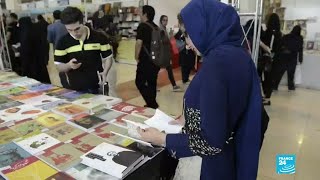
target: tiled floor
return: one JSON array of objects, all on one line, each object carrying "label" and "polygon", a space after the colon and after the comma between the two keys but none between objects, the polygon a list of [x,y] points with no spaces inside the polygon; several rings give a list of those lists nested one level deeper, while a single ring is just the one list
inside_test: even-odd
[{"label": "tiled floor", "polygon": [[[267,108],[269,114],[271,119],[269,125],[261,152],[258,179],[261,180],[315,180],[320,179],[320,168],[318,167],[320,162],[320,157],[319,153],[320,147],[320,91],[307,90],[298,88],[296,92],[290,93],[283,86],[279,91],[274,93],[272,97],[272,106]],[[172,92],[172,88],[167,81],[166,86],[161,86],[158,96],[158,102],[162,110],[169,114],[176,116],[181,114],[182,108],[182,101],[183,93],[176,93]],[[128,98],[128,102],[142,106],[144,104],[143,100],[137,91],[134,86],[135,71],[136,67],[131,65],[117,64],[118,76],[118,84],[121,89],[126,87],[120,87],[124,83],[130,83],[133,90],[137,96]],[[296,174],[292,175],[280,175],[276,174],[275,165],[276,167],[275,158],[277,154],[296,154],[297,158],[296,170]],[[166,79],[166,73],[162,73],[160,79]],[[182,83],[178,81],[178,86]]]}]

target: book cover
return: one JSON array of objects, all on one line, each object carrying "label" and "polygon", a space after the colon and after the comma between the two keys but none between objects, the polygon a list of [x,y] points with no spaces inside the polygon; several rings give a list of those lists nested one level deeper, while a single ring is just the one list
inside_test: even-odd
[{"label": "book cover", "polygon": [[70,120],[67,121],[67,123],[79,128],[83,130],[88,132],[89,131],[102,124],[106,122],[102,119],[98,118],[98,117],[87,114],[81,114],[76,116]]},{"label": "book cover", "polygon": [[1,168],[5,167],[22,160],[26,158],[31,156],[32,155],[14,143],[13,142],[3,145],[0,146],[0,168]]},{"label": "book cover", "polygon": [[19,134],[11,129],[10,129],[7,127],[4,127],[0,128],[0,145],[3,144],[5,144],[12,141],[13,140],[19,137]]},{"label": "book cover", "polygon": [[38,92],[32,92],[26,91],[28,92],[25,92],[17,94],[11,95],[10,98],[11,99],[18,101],[22,101],[27,99],[36,97],[41,95],[44,93]]},{"label": "book cover", "polygon": [[72,139],[70,143],[73,144],[71,145],[80,151],[84,153],[88,152],[89,151],[98,145],[106,141],[98,137],[88,133],[85,133],[73,138]]},{"label": "book cover", "polygon": [[56,87],[51,84],[47,84],[37,83],[39,84],[35,84],[27,86],[26,87],[28,90],[38,92],[42,92],[55,88],[53,87]]},{"label": "book cover", "polygon": [[54,112],[61,115],[69,118],[74,117],[80,114],[87,113],[89,113],[89,110],[80,106],[72,104],[69,104],[65,105],[59,106],[52,110]]},{"label": "book cover", "polygon": [[36,121],[37,121],[44,126],[48,128],[52,128],[61,124],[65,122],[66,120],[67,119],[63,116],[52,112],[47,112],[36,118],[35,117]]},{"label": "book cover", "polygon": [[86,98],[90,98],[94,96],[93,94],[87,94],[75,91],[70,92],[65,94],[60,95],[62,96],[58,96],[59,98],[68,100],[69,101],[74,101],[78,99]]},{"label": "book cover", "polygon": [[91,98],[82,98],[84,99],[80,99],[72,102],[72,103],[88,109],[89,109],[91,113],[98,111],[104,108],[105,106],[106,105],[101,102],[96,100],[95,100]]},{"label": "book cover", "polygon": [[17,94],[25,91],[27,90],[23,87],[15,87],[11,88],[2,90],[0,90],[0,95],[6,96],[14,94]]},{"label": "book cover", "polygon": [[103,125],[102,125],[94,129],[96,130],[92,133],[95,134],[97,136],[98,136],[111,143],[116,144],[118,142],[122,141],[122,137],[116,135],[111,132],[116,132],[124,135],[128,135],[128,130],[124,128],[117,126],[113,124],[108,123]]},{"label": "book cover", "polygon": [[19,106],[23,105],[23,103],[16,101],[9,101],[9,102],[2,104],[0,104],[0,110],[2,110],[17,106]]},{"label": "book cover", "polygon": [[123,102],[122,102],[118,104],[117,104],[112,107],[113,110],[119,111],[125,113],[130,114],[135,111],[142,111],[143,109],[142,107],[134,106],[134,105]]},{"label": "book cover", "polygon": [[15,85],[15,86],[19,86],[23,87],[28,86],[33,84],[37,84],[40,82],[38,81],[30,78],[24,77],[19,77],[21,78],[17,78],[9,81],[11,83]]},{"label": "book cover", "polygon": [[137,164],[144,159],[144,157],[141,153],[133,151],[117,146],[106,143],[102,143],[81,157],[82,158],[82,162],[81,163],[93,168],[101,171],[116,177],[118,178],[122,178],[127,175],[128,172]]},{"label": "book cover", "polygon": [[14,85],[10,83],[6,82],[2,82],[1,84],[0,82],[0,90],[9,89],[9,88],[13,88]]},{"label": "book cover", "polygon": [[18,101],[20,102],[37,107],[39,106],[43,106],[53,102],[61,100],[61,99],[56,98],[51,96],[43,95],[39,95],[41,96],[38,96],[24,100]]},{"label": "book cover", "polygon": [[107,122],[109,122],[121,116],[127,115],[118,111],[116,111],[109,109],[103,109],[94,113],[94,116],[98,117],[106,121]]},{"label": "book cover", "polygon": [[68,144],[67,144],[62,143],[55,145],[43,151],[45,152],[38,157],[43,160],[57,169],[61,171],[63,171],[77,164],[81,161],[80,156],[82,156],[84,153],[74,148],[72,145]]},{"label": "book cover", "polygon": [[103,104],[107,107],[112,107],[112,106],[122,102],[122,99],[109,96],[101,95],[97,95],[91,99],[94,101],[98,101]]},{"label": "book cover", "polygon": [[47,178],[44,180],[77,180],[75,179],[69,175],[63,172],[59,172],[55,174],[54,175]]},{"label": "book cover", "polygon": [[41,105],[35,106],[38,108],[49,111],[50,110],[55,108],[59,106],[70,104],[71,103],[68,103],[64,100],[59,100],[57,101],[51,102]]},{"label": "book cover", "polygon": [[0,105],[5,104],[9,102],[11,102],[13,101],[5,96],[0,96]]},{"label": "book cover", "polygon": [[2,172],[3,174],[11,180],[40,180],[45,179],[59,172],[37,158],[33,156],[31,156],[11,165],[10,167],[5,168]]},{"label": "book cover", "polygon": [[70,93],[71,92],[75,92],[75,91],[67,89],[61,88],[56,89],[47,91],[47,93],[46,94],[50,96],[60,96],[64,94]]},{"label": "book cover", "polygon": [[122,144],[118,144],[128,149],[139,152],[147,157],[152,158],[153,158],[163,151],[164,149],[165,148],[157,147],[152,147],[145,145],[145,144],[134,141],[132,141],[132,143],[124,145]]},{"label": "book cover", "polygon": [[51,130],[45,133],[57,139],[62,142],[65,142],[71,139],[84,133],[85,132],[81,130],[65,123],[61,124],[63,125],[58,126]]},{"label": "book cover", "polygon": [[60,141],[44,133],[42,133],[16,142],[18,145],[33,155],[37,154],[53,146],[60,143]]},{"label": "book cover", "polygon": [[149,108],[145,108],[142,110],[132,112],[132,115],[138,116],[139,117],[148,119],[154,116],[156,112],[156,110],[154,109]]},{"label": "book cover", "polygon": [[9,128],[15,131],[20,134],[20,136],[24,137],[25,138],[36,135],[41,133],[44,128],[45,130],[45,127],[35,120],[31,119],[28,119],[20,121],[16,123],[15,124],[15,125]]},{"label": "book cover", "polygon": [[67,170],[66,173],[78,180],[120,180],[120,179],[110,175],[103,172],[90,167],[80,163],[79,164]]},{"label": "book cover", "polygon": [[29,105],[20,105],[22,106],[18,106],[10,108],[0,111],[0,118],[6,121],[14,121],[16,122],[34,117],[35,117],[46,112],[46,111],[43,110]]}]

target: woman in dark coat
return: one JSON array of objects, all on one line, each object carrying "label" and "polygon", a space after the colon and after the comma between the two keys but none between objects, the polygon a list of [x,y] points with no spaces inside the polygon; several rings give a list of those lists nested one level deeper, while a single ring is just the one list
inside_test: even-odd
[{"label": "woman in dark coat", "polygon": [[50,80],[47,68],[48,63],[49,59],[49,44],[47,38],[47,29],[49,24],[45,20],[42,15],[38,15],[37,20],[38,18],[38,22],[34,24],[34,29],[37,36],[35,43],[35,47],[36,53],[35,52],[36,63],[35,72],[36,70],[37,74],[35,77],[35,79],[43,83],[50,83]]},{"label": "woman in dark coat", "polygon": [[267,68],[263,68],[269,70],[265,71],[264,70],[264,74],[263,91],[265,96],[264,99],[264,105],[270,105],[271,103],[270,99],[272,94],[273,88],[273,83],[274,77],[276,77],[278,73],[279,67],[279,60],[280,47],[281,39],[282,35],[280,29],[280,20],[278,15],[274,13],[270,15],[267,25],[267,30],[262,34],[261,39],[262,42],[271,49],[272,53],[272,65],[270,57],[263,56],[263,63],[267,66],[272,66],[271,69]]},{"label": "woman in dark coat", "polygon": [[22,75],[31,78],[35,78],[36,74],[33,68],[35,65],[36,60],[35,55],[36,57],[34,42],[35,44],[35,36],[33,25],[30,17],[23,17],[19,19],[19,41],[21,45],[19,49],[20,53],[20,57],[22,66]]},{"label": "woman in dark coat", "polygon": [[301,27],[298,25],[293,28],[293,29],[290,34],[283,36],[281,44],[281,49],[279,65],[278,73],[274,80],[274,88],[277,89],[280,82],[285,71],[287,71],[288,81],[288,89],[291,90],[295,90],[295,85],[294,78],[297,62],[302,63],[303,59],[303,38],[301,35]]}]

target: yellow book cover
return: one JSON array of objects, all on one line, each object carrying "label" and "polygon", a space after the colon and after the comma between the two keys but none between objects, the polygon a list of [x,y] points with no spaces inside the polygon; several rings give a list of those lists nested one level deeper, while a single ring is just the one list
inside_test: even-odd
[{"label": "yellow book cover", "polygon": [[19,134],[11,129],[10,129],[6,127],[2,127],[1,129],[0,127],[0,145],[3,144],[5,144],[12,141],[14,139],[18,138],[19,136]]},{"label": "yellow book cover", "polygon": [[65,122],[66,120],[66,118],[65,117],[58,114],[52,113],[53,112],[49,112],[47,113],[46,113],[42,115],[37,118],[36,117],[36,121],[37,121],[43,125],[44,126],[48,128],[51,128],[59,125]]},{"label": "yellow book cover", "polygon": [[2,173],[9,179],[16,180],[40,180],[45,179],[57,173],[58,171],[33,156],[30,157],[13,164],[9,167],[3,170],[2,169]]},{"label": "yellow book cover", "polygon": [[58,107],[52,110],[56,113],[62,115],[69,118],[72,117],[76,116],[80,114],[87,113],[89,113],[89,109],[84,108],[80,106],[72,104],[66,104],[68,105],[63,105]]}]

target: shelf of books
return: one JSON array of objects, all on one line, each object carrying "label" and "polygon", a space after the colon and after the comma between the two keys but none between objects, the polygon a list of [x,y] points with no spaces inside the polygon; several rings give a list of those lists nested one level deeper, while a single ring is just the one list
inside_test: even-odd
[{"label": "shelf of books", "polygon": [[145,122],[155,115],[157,111],[128,104],[117,98],[100,95],[85,94],[47,84],[43,84],[35,80],[24,77],[20,77],[11,72],[0,72],[0,179],[22,179],[26,180],[41,179],[59,179],[63,180],[76,179],[84,180],[89,179],[125,179],[136,170],[162,152],[164,148],[154,146],[139,139],[137,128],[147,126]]}]

